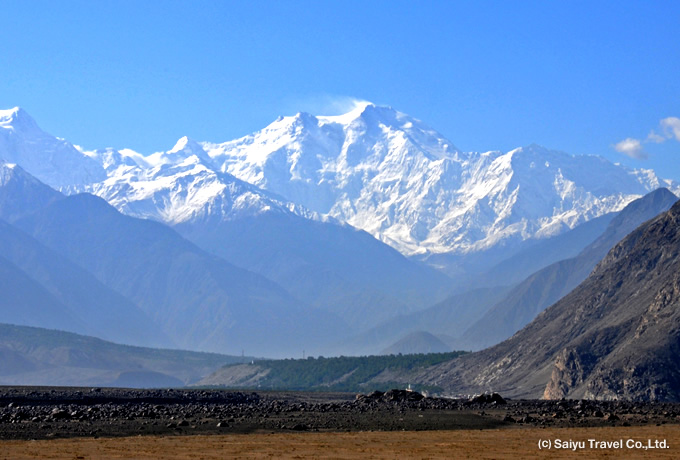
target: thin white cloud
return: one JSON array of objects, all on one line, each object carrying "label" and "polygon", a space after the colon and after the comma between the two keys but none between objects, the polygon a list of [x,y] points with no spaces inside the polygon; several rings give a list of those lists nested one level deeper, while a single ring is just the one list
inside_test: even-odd
[{"label": "thin white cloud", "polygon": [[333,98],[329,98],[325,106],[322,110],[324,111],[323,115],[339,115],[347,113],[359,107],[363,107],[371,102],[351,97],[335,97]]},{"label": "thin white cloud", "polygon": [[625,155],[635,159],[646,159],[647,155],[644,151],[640,140],[632,138],[627,138],[614,145],[615,150]]},{"label": "thin white cloud", "polygon": [[660,124],[663,130],[664,135],[669,139],[673,137],[680,142],[680,118],[674,117],[668,117],[661,120]]},{"label": "thin white cloud", "polygon": [[657,134],[653,129],[649,134],[645,142],[662,143],[664,142],[668,139],[664,136]]},{"label": "thin white cloud", "polygon": [[639,159],[647,159],[647,155],[643,147],[643,143],[655,143],[660,144],[672,139],[680,140],[680,118],[676,117],[667,117],[659,121],[660,133],[655,130],[651,130],[644,142],[634,138],[627,138],[619,142],[613,146],[616,151],[632,158]]},{"label": "thin white cloud", "polygon": [[321,116],[330,116],[341,115],[349,112],[360,106],[364,106],[370,102],[357,98],[348,96],[328,94],[316,94],[303,97],[295,97],[290,100],[288,104],[291,108],[286,112],[293,113],[300,111],[307,112],[314,115]]}]

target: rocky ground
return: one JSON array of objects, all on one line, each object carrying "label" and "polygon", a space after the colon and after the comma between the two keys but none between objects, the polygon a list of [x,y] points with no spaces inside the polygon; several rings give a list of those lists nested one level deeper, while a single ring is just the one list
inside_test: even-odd
[{"label": "rocky ground", "polygon": [[580,427],[661,425],[680,423],[680,404],[565,400],[558,401],[506,400],[499,395],[484,395],[466,400],[426,398],[417,393],[398,390],[361,395],[328,393],[263,392],[259,393],[207,390],[146,390],[85,388],[0,387],[0,439],[42,439],[72,437],[109,437],[139,435],[168,435],[249,433],[253,432],[442,430],[526,427]]}]

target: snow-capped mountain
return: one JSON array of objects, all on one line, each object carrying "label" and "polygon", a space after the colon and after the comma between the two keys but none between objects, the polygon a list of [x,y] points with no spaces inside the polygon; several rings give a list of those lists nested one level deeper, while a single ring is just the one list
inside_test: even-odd
[{"label": "snow-capped mountain", "polygon": [[462,153],[440,134],[413,118],[390,108],[363,104],[343,116],[317,117],[304,113],[279,119],[261,131],[223,144],[202,143],[203,147],[221,170],[300,204],[323,215],[327,215],[367,231],[405,254],[440,253],[466,253],[488,249],[500,243],[550,236],[604,213],[619,210],[632,200],[660,186],[678,188],[678,184],[661,180],[652,171],[630,170],[594,156],[574,156],[533,145],[508,152]]},{"label": "snow-capped mountain", "polygon": [[44,183],[65,193],[91,192],[107,200],[122,212],[136,217],[149,218],[172,224],[194,219],[227,219],[269,211],[288,212],[295,210],[298,214],[308,216],[307,211],[220,171],[199,144],[185,137],[179,140],[172,149],[145,156],[128,149],[117,150],[110,148],[86,152],[77,146],[44,132],[24,109],[0,110],[0,159],[17,164]]},{"label": "snow-capped mountain", "polygon": [[[410,314],[442,300],[451,289],[467,287],[467,277],[459,276],[454,281],[438,271],[403,256],[418,255],[447,272],[470,275],[508,257],[522,242],[554,235],[600,215],[619,210],[632,200],[662,185],[680,193],[679,184],[658,178],[653,171],[630,170],[594,156],[574,156],[533,145],[508,152],[463,153],[444,137],[421,122],[391,108],[364,104],[342,116],[325,117],[303,114],[280,118],[263,130],[222,145],[182,138],[171,149],[145,155],[126,149],[84,150],[44,132],[21,108],[0,112],[0,158],[17,165],[64,193],[89,192],[98,195],[124,214],[164,222],[205,251],[275,282],[303,304],[334,314],[358,332],[400,314]],[[20,216],[16,203],[6,202],[0,207]],[[226,297],[238,294],[239,288],[232,285]]]},{"label": "snow-capped mountain", "polygon": [[43,182],[58,190],[74,185],[86,185],[104,180],[106,176],[104,171],[98,162],[84,155],[71,144],[63,139],[59,139],[41,130],[28,113],[19,107],[7,110],[0,110],[0,157],[10,163],[16,163],[20,165]]},{"label": "snow-capped mountain", "polygon": [[[347,225],[320,218],[301,206],[219,170],[200,144],[184,137],[172,149],[145,156],[130,150],[105,149],[87,152],[73,147],[74,157],[84,162],[94,161],[106,176],[102,181],[92,183],[62,180],[62,190],[67,193],[90,192],[104,199],[120,211],[130,216],[155,220],[170,225],[199,246],[238,266],[258,273],[282,285],[297,298],[309,305],[333,312],[354,325],[368,327],[394,314],[410,312],[446,296],[450,279],[428,267],[415,263],[367,234]],[[59,145],[62,141],[45,136],[43,144]]]},{"label": "snow-capped mountain", "polygon": [[81,189],[102,197],[123,213],[137,217],[148,218],[174,225],[190,221],[215,221],[226,220],[258,214],[264,212],[277,212],[290,213],[296,206],[284,202],[257,188],[215,168],[207,154],[196,142],[184,137],[169,151],[159,152],[145,157],[131,151],[117,151],[110,149],[86,153],[90,157],[99,159],[106,168],[108,177],[101,182],[86,186]]},{"label": "snow-capped mountain", "polygon": [[145,155],[126,149],[85,151],[43,132],[21,108],[0,112],[0,158],[17,163],[44,182],[66,192],[89,191],[106,199],[120,211],[138,217],[152,218],[173,225],[195,221],[221,221],[270,212],[294,213],[309,218],[330,218],[364,230],[406,255],[443,254],[465,254],[480,252],[520,241],[554,235],[599,215],[619,210],[632,200],[662,185],[680,193],[680,184],[661,179],[653,171],[628,169],[594,156],[574,156],[534,145],[506,152],[464,153],[426,124],[391,108],[364,103],[342,116],[315,116],[304,113],[280,118],[262,130],[239,139],[219,144],[181,138],[171,150]]}]

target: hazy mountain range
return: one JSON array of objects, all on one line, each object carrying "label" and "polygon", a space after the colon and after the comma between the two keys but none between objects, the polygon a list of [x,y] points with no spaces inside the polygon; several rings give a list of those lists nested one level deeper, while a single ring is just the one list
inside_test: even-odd
[{"label": "hazy mountain range", "polygon": [[4,324],[0,324],[0,381],[2,385],[114,386],[133,387],[175,387],[195,383],[201,378],[226,364],[250,361],[253,357],[233,356],[175,350],[157,349],[119,345],[94,338],[56,330]]},{"label": "hazy mountain range", "polygon": [[559,300],[586,279],[597,264],[615,244],[641,224],[667,210],[679,199],[666,189],[659,189],[643,197],[632,202],[613,218],[607,228],[596,240],[581,251],[577,256],[556,262],[538,271],[516,286],[499,302],[490,309],[457,340],[452,341],[451,347],[478,350],[495,344],[509,337],[526,325],[544,309]]},{"label": "hazy mountain range", "polygon": [[303,113],[278,119],[262,130],[231,142],[217,143],[180,139],[172,149],[145,155],[126,149],[86,150],[46,133],[23,109],[0,110],[0,284],[0,322],[54,328],[128,344],[277,357],[319,354],[439,351],[449,348],[477,349],[498,343],[526,325],[538,314],[580,284],[611,247],[642,223],[671,207],[680,185],[649,170],[631,170],[594,156],[575,156],[534,145],[505,152],[462,152],[440,134],[422,122],[390,108],[363,103],[347,114],[327,118]]},{"label": "hazy mountain range", "polygon": [[[306,306],[273,282],[203,251],[163,224],[122,215],[100,198],[87,194],[78,194],[35,206],[33,213],[11,221],[6,227],[50,249],[60,257],[55,263],[55,272],[63,274],[66,262],[76,264],[119,295],[120,299],[112,308],[117,308],[118,324],[105,317],[103,308],[100,315],[110,333],[106,338],[127,343],[160,346],[168,342],[152,341],[153,335],[143,333],[144,329],[160,328],[176,347],[238,353],[244,348],[256,353],[266,353],[275,344],[279,347],[276,352],[282,354],[299,350],[306,343],[326,343],[343,334],[343,324],[337,317]],[[83,282],[84,276],[72,276],[71,284],[85,291],[83,296],[96,314],[103,301],[102,296]],[[12,182],[31,182],[20,168],[4,166],[14,173]],[[124,336],[113,334],[117,327],[127,331],[126,320],[136,325],[136,333]],[[134,303],[136,311],[144,314],[145,320],[134,317],[121,307]],[[24,270],[44,270],[46,263],[36,262]],[[0,194],[7,200],[13,199],[6,195],[13,187],[2,188]],[[75,332],[92,333],[88,330],[71,330]]]},{"label": "hazy mountain range", "polygon": [[[680,401],[680,381],[677,376],[677,358],[680,330],[680,200],[671,209],[644,223],[611,248],[586,279],[560,300],[542,312],[531,322],[510,338],[489,348],[422,369],[385,369],[390,382],[412,383],[438,389],[440,393],[457,397],[488,392],[497,392],[514,398],[579,399],[668,401]],[[232,386],[254,386],[264,381],[275,381],[281,377],[274,371],[265,373],[256,365],[249,368],[226,366],[205,379],[213,384],[227,382]],[[432,335],[424,332],[411,334],[393,345],[389,352],[406,351],[414,345],[436,348],[442,342]],[[644,202],[665,200],[662,192],[636,203],[628,217],[641,209]],[[364,381],[363,386],[379,385],[383,375],[378,375]]]}]

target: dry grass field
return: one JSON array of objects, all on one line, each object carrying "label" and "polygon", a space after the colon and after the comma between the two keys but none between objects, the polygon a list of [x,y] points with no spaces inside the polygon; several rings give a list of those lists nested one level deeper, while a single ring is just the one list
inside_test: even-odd
[{"label": "dry grass field", "polygon": [[[478,458],[487,459],[518,458],[623,458],[680,459],[680,425],[661,426],[582,428],[512,428],[497,430],[415,431],[396,432],[310,433],[265,433],[200,436],[144,436],[117,438],[82,438],[30,441],[0,441],[0,458],[9,460],[32,459],[233,459],[265,458],[288,459],[313,458],[348,459],[384,459],[407,458],[450,459]],[[623,441],[623,447],[594,449],[589,447],[589,439],[612,442]],[[586,448],[575,451],[566,448],[554,449],[557,441],[585,442]],[[628,448],[625,444],[637,442],[645,446],[665,441],[667,449]],[[552,448],[539,450],[539,441],[552,442]]]}]

